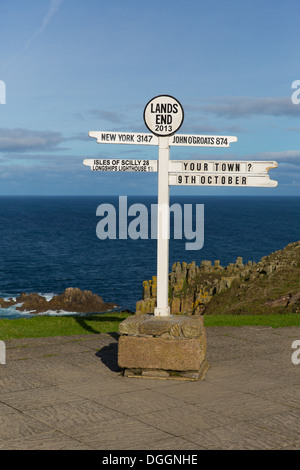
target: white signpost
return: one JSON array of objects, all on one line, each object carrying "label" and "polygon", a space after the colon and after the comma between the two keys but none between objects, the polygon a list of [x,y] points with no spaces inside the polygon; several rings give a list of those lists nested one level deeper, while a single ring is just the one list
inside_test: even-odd
[{"label": "white signpost", "polygon": [[169,160],[170,146],[228,147],[232,143],[237,141],[237,137],[231,136],[189,135],[176,133],[183,123],[184,113],[182,106],[176,99],[168,95],[160,95],[149,101],[144,110],[144,121],[151,134],[144,133],[112,132],[91,131],[88,136],[96,138],[98,143],[150,145],[158,145],[158,160],[136,159],[85,159],[83,163],[88,166],[94,171],[125,171],[158,172],[158,203],[157,266],[157,306],[154,312],[154,316],[170,316],[170,310],[168,303],[169,263],[169,185],[253,187],[275,187],[279,183],[270,179],[267,170],[278,167],[277,162],[231,161],[205,161],[197,160],[193,161]]},{"label": "white signpost", "polygon": [[137,172],[157,172],[157,160],[135,159],[85,159],[83,163],[87,166],[90,166],[91,170],[96,171],[117,171],[122,172],[126,171]]},{"label": "white signpost", "polygon": [[269,177],[268,170],[278,166],[277,162],[273,161],[269,162],[233,161],[170,161],[169,170],[169,185],[188,185],[211,186],[230,186],[235,187],[239,186],[248,187],[276,187],[278,183]]},{"label": "white signpost", "polygon": [[209,147],[229,147],[231,142],[232,143],[237,141],[237,137],[233,136],[222,136],[200,135],[187,135],[182,134],[178,135],[175,135],[170,138],[169,144],[172,146],[186,146]]},{"label": "white signpost", "polygon": [[98,143],[121,144],[154,145],[158,145],[158,137],[154,135],[145,133],[115,132],[90,131],[88,136],[96,138]]},{"label": "white signpost", "polygon": [[267,175],[269,169],[278,167],[277,162],[271,161],[218,161],[204,160],[206,161],[198,160],[170,160],[169,172],[186,172],[195,173],[199,172],[212,173],[216,173],[220,174],[225,173],[252,174],[258,174]]}]

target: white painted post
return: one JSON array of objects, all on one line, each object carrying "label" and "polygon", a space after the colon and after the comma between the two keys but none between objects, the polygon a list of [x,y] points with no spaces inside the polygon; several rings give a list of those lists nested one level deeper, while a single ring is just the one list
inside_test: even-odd
[{"label": "white painted post", "polygon": [[169,167],[169,137],[159,137],[159,151],[158,174],[158,213],[157,236],[157,306],[154,311],[154,316],[166,316],[170,315],[170,309],[168,305],[169,279],[169,239],[170,227],[169,204],[169,183],[168,179]]}]

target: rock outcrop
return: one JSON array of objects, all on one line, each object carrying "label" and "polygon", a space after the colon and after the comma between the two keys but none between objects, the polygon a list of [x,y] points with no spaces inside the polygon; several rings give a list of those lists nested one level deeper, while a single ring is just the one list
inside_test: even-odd
[{"label": "rock outcrop", "polygon": [[[193,262],[188,264],[184,262],[174,264],[169,275],[169,304],[172,315],[178,314],[200,315],[207,311],[212,299],[221,297],[215,295],[229,291],[233,291],[235,286],[234,302],[245,296],[245,292],[249,293],[248,297],[253,300],[260,295],[265,297],[261,305],[270,306],[294,306],[292,311],[298,311],[300,304],[300,241],[288,245],[283,249],[264,257],[257,263],[250,261],[244,264],[242,258],[238,257],[235,263],[231,263],[222,268],[218,259],[213,265],[210,261],[203,261],[199,267]],[[156,303],[157,280],[154,276],[151,280],[143,282],[142,300],[138,301],[136,305],[136,314],[153,313]],[[284,293],[274,299],[276,292],[276,287],[279,292],[281,288]],[[264,285],[264,291],[259,295],[259,290]],[[290,283],[289,289],[286,293],[287,288],[284,284]],[[232,297],[228,297],[227,301],[232,302]]]},{"label": "rock outcrop", "polygon": [[70,287],[65,290],[62,294],[56,295],[49,301],[43,296],[37,293],[22,293],[15,300],[11,299],[7,300],[0,298],[0,307],[3,308],[13,306],[20,311],[27,311],[33,314],[43,313],[49,311],[54,311],[61,312],[63,311],[81,313],[99,313],[107,311],[117,307],[114,303],[105,303],[102,298],[88,290],[82,290]]},{"label": "rock outcrop", "polygon": [[[205,308],[206,304],[210,301],[212,296],[230,287],[234,279],[239,278],[242,273],[248,273],[255,264],[250,262],[246,265],[243,264],[242,258],[238,258],[236,263],[231,263],[225,269],[220,265],[220,261],[216,260],[213,265],[210,261],[202,261],[201,265],[197,266],[194,261],[193,263],[179,262],[173,264],[171,272],[169,276],[169,302],[171,314],[190,314],[195,315],[202,314]],[[142,300],[136,303],[136,314],[153,313],[156,305],[156,298],[157,280],[154,276],[151,281],[143,281],[143,287]]]}]

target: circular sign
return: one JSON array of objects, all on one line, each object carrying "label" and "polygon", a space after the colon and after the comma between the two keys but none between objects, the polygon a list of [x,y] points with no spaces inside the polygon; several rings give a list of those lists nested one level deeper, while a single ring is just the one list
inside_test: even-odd
[{"label": "circular sign", "polygon": [[178,100],[171,96],[167,95],[159,95],[150,100],[147,104],[144,110],[144,120],[147,127],[152,133],[158,136],[169,136],[175,133],[182,125],[184,117],[184,112],[182,107]]}]

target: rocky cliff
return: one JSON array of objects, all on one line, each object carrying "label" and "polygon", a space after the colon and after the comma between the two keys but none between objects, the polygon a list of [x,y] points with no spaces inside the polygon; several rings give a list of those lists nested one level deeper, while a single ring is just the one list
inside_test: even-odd
[{"label": "rocky cliff", "polygon": [[[221,266],[220,261],[203,261],[199,267],[193,262],[189,264],[182,262],[175,263],[169,276],[169,303],[172,314],[182,314],[197,315],[201,314],[242,313],[247,314],[278,312],[283,313],[287,311],[300,312],[300,241],[288,245],[283,249],[264,257],[257,263],[250,261],[244,264],[242,258],[238,257],[235,263],[231,263],[224,267]],[[156,276],[151,280],[143,282],[142,300],[136,302],[136,314],[153,313],[156,305]]]}]

